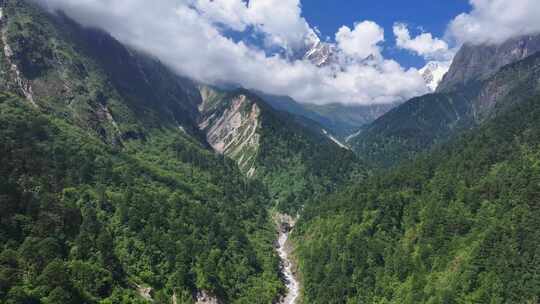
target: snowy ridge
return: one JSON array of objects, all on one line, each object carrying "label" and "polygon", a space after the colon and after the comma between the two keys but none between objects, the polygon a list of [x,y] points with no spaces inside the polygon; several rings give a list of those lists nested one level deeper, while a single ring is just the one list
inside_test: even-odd
[{"label": "snowy ridge", "polygon": [[443,62],[431,61],[426,64],[423,68],[418,71],[422,76],[431,92],[435,91],[442,80],[444,76],[448,71],[450,67],[451,62]]},{"label": "snowy ridge", "polygon": [[303,60],[309,61],[316,66],[320,67],[333,64],[337,62],[336,54],[335,45],[326,42],[322,42],[316,33],[312,32],[311,34],[307,36],[305,43],[306,47],[305,52],[301,55]]}]

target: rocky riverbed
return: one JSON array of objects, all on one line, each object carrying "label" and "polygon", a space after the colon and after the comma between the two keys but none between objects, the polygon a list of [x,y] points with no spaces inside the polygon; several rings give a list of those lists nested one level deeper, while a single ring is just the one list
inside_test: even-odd
[{"label": "rocky riverbed", "polygon": [[281,269],[287,289],[286,293],[279,303],[282,304],[296,304],[299,296],[300,288],[299,282],[294,272],[293,265],[290,254],[290,247],[288,242],[290,234],[294,226],[295,221],[290,216],[284,215],[279,215],[277,222],[279,235],[277,245],[277,251],[281,260]]}]

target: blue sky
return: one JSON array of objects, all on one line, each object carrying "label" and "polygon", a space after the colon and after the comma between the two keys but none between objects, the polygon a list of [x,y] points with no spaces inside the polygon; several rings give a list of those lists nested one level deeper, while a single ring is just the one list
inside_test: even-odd
[{"label": "blue sky", "polygon": [[363,0],[302,0],[302,12],[304,17],[310,25],[315,26],[320,30],[321,36],[333,38],[338,29],[343,25],[352,27],[355,22],[366,20],[373,20],[385,29],[384,56],[395,59],[406,67],[421,67],[425,62],[421,57],[413,55],[409,52],[396,49],[392,27],[395,22],[402,22],[408,24],[412,33],[417,34],[419,27],[437,37],[442,37],[450,21],[461,13],[469,12],[471,8],[468,0],[377,0],[373,1]]}]

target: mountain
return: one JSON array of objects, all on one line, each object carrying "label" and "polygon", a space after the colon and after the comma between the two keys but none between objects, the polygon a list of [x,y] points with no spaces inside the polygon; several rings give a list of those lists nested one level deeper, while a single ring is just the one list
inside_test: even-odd
[{"label": "mountain", "polygon": [[254,91],[259,96],[269,105],[275,110],[291,114],[299,120],[303,120],[306,127],[310,128],[317,133],[321,133],[323,129],[327,129],[333,134],[339,134],[343,130],[344,126],[338,124],[334,124],[330,117],[326,117],[309,109],[306,104],[302,104],[287,96],[280,96],[262,93],[264,92]]},{"label": "mountain", "polygon": [[331,122],[327,125],[330,130],[335,130],[336,135],[345,140],[351,135],[355,133],[360,129],[372,122],[398,105],[398,103],[379,104],[367,105],[348,105],[336,103],[329,104],[320,105],[312,104],[303,104],[306,108],[326,118]]},{"label": "mountain", "polygon": [[273,199],[281,210],[294,214],[311,199],[332,191],[353,178],[358,178],[362,170],[360,165],[353,153],[343,146],[317,123],[306,118],[275,110],[257,95],[247,90],[221,91],[215,88],[205,87],[201,90],[203,98],[200,108],[202,115],[200,122],[201,129],[206,132],[208,141],[215,150],[237,161],[241,170],[248,176],[262,181],[268,188]]},{"label": "mountain", "polygon": [[[462,46],[449,67],[447,62],[439,62],[433,61],[429,62],[419,71],[431,91],[446,92],[454,90],[457,87],[467,85],[470,81],[486,79],[496,72],[502,67],[513,62],[520,60],[540,50],[540,35],[528,35],[510,39],[500,44],[484,44],[478,45],[466,44]],[[320,41],[322,40],[314,33],[308,37],[305,48],[301,53],[300,58],[307,60],[320,67],[340,64],[338,52],[334,44]]]},{"label": "mountain", "polygon": [[[497,59],[479,58],[484,46],[465,46],[441,89],[399,105],[361,106],[300,104],[287,97],[268,95],[236,87],[219,88],[178,75],[154,57],[124,45],[102,30],[83,27],[63,13],[47,11],[30,1],[0,0],[0,259],[0,303],[280,303],[289,283],[286,278],[297,277],[303,303],[537,303],[539,299],[540,189],[540,52],[533,52],[533,37],[520,48],[495,46]],[[331,64],[333,51],[314,39],[308,51],[315,63]],[[438,66],[432,65],[424,71],[431,82],[436,79]],[[476,64],[496,63],[513,57],[494,71]],[[349,142],[357,154],[341,143],[350,133]]]},{"label": "mountain", "polygon": [[[366,162],[390,168],[375,171],[373,176],[307,206],[293,232],[303,287],[303,301],[311,303],[536,303],[539,298],[537,273],[540,263],[536,256],[540,234],[539,210],[535,205],[539,191],[540,170],[536,164],[540,161],[540,52],[533,52],[533,37],[521,48],[510,47],[521,39],[513,39],[490,52],[485,52],[486,46],[464,46],[437,92],[411,99],[380,117],[348,142]],[[497,64],[485,67],[488,62]]]},{"label": "mountain", "polygon": [[468,85],[472,82],[485,80],[491,76],[504,66],[523,59],[539,51],[540,51],[540,35],[528,35],[510,39],[500,44],[483,44],[479,45],[465,44],[462,46],[454,58],[449,70],[438,87],[438,92],[446,92],[454,90],[459,87]]},{"label": "mountain", "polygon": [[62,15],[51,15],[28,1],[2,1],[0,74],[0,190],[0,302],[12,303],[141,303],[151,299],[157,302],[194,303],[200,294],[209,294],[223,301],[273,302],[285,288],[279,276],[279,260],[273,249],[275,231],[267,210],[273,203],[266,188],[258,181],[246,179],[234,161],[214,153],[206,141],[206,134],[198,128],[198,91],[191,81],[177,76],[156,60],[125,47],[101,31],[82,28]]},{"label": "mountain", "polygon": [[84,28],[62,13],[52,14],[27,1],[9,0],[1,2],[0,77],[0,242],[0,301],[10,303],[109,303],[153,301],[190,303],[208,297],[227,303],[272,303],[284,292],[277,255],[273,251],[275,231],[268,209],[274,208],[294,214],[313,199],[334,191],[349,180],[362,178],[364,170],[352,152],[338,145],[314,121],[274,109],[254,93],[244,90],[218,90],[178,75],[152,57],[125,46],[101,30]]},{"label": "mountain", "polygon": [[[80,127],[87,128],[106,142],[121,145],[122,141],[128,139],[143,138],[150,130],[161,127],[172,128],[181,127],[194,137],[204,138],[196,126],[197,114],[197,101],[193,95],[193,85],[190,81],[177,76],[156,60],[125,47],[108,35],[98,30],[82,28],[65,16],[59,15],[53,18],[34,6],[29,6],[20,1],[11,2],[7,1],[4,11],[2,39],[5,51],[2,63],[2,69],[6,75],[0,88],[15,91],[26,97],[35,107],[68,119]],[[21,6],[21,12],[16,14],[10,11],[13,6]],[[22,16],[25,12],[29,16]]]},{"label": "mountain", "polygon": [[[384,114],[347,142],[368,163],[387,168],[375,171],[374,175],[306,206],[293,232],[299,271],[302,276],[304,302],[315,303],[538,303],[538,270],[539,210],[534,204],[538,199],[540,128],[540,52],[536,51],[536,37],[514,38],[499,46],[463,46],[435,93],[414,98]],[[437,69],[434,65],[424,71],[428,81],[434,81],[430,69]]]},{"label": "mountain", "polygon": [[[274,108],[279,111],[283,111],[315,122],[326,131],[341,142],[345,142],[348,137],[358,132],[361,128],[370,123],[380,116],[399,104],[400,103],[392,103],[377,105],[346,105],[338,103],[325,104],[309,103],[300,103],[288,96],[283,96],[268,94],[257,91],[256,93],[260,96]],[[318,67],[329,67],[333,69],[341,69],[345,63],[340,60],[340,55],[336,45],[329,42],[323,42],[314,31],[305,38],[304,47],[294,53],[291,60],[306,60]],[[438,77],[439,69],[432,72]],[[364,60],[368,61],[372,58],[369,57]]]},{"label": "mountain", "polygon": [[303,287],[303,300],[309,303],[537,303],[539,298],[540,262],[538,254],[540,237],[540,211],[538,207],[540,171],[540,97],[529,97],[518,101],[508,109],[432,152],[384,173],[379,173],[375,176],[310,205],[303,213],[293,232]]},{"label": "mountain", "polygon": [[426,64],[423,68],[418,71],[422,76],[428,87],[432,92],[436,91],[445,74],[446,74],[449,68],[448,63],[444,62],[431,61]]},{"label": "mountain", "polygon": [[313,127],[316,129],[324,129],[344,143],[348,137],[358,132],[358,130],[367,125],[390,110],[398,105],[398,103],[394,103],[374,105],[346,105],[337,103],[323,104],[319,105],[306,103],[300,103],[289,97],[285,96],[278,96],[257,92],[257,95],[261,96],[267,103],[277,110],[287,112],[294,115],[318,123]]},{"label": "mountain", "polygon": [[338,63],[337,53],[336,46],[331,43],[323,42],[320,39],[315,33],[313,33],[307,37],[306,41],[306,45],[300,57],[304,60],[307,60],[319,67],[327,66]]},{"label": "mountain", "polygon": [[[540,53],[534,53],[527,57],[504,66],[487,78],[484,73],[473,81],[472,77],[466,84],[462,84],[449,91],[439,88],[438,92],[415,98],[405,103],[386,114],[368,126],[357,136],[351,139],[349,143],[357,153],[371,162],[386,166],[390,166],[397,163],[402,159],[413,157],[416,153],[430,148],[435,144],[443,142],[462,131],[483,123],[486,119],[504,111],[504,109],[527,96],[533,95],[540,89],[538,85],[540,60]],[[465,76],[466,72],[456,72],[456,68],[463,59],[465,51],[460,51],[461,55],[456,56],[449,75],[445,77],[441,85],[446,86],[453,75],[461,74]],[[478,51],[467,52],[474,58],[478,57],[484,46],[478,46]],[[465,50],[470,50],[471,46],[464,46]],[[473,58],[467,61],[474,62]],[[467,64],[464,68],[469,69]]]}]

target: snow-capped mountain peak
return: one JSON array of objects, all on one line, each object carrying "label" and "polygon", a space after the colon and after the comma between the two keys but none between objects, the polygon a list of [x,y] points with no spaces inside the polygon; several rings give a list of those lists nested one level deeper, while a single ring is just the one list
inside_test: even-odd
[{"label": "snow-capped mountain peak", "polygon": [[335,46],[331,43],[323,42],[318,36],[315,32],[313,32],[307,36],[305,42],[306,47],[305,50],[301,56],[303,60],[307,60],[319,67],[328,65],[332,64],[336,62],[336,53]]},{"label": "snow-capped mountain peak", "polygon": [[333,45],[319,41],[315,44],[305,54],[303,59],[308,60],[317,66],[323,66],[329,64],[333,61],[334,50]]},{"label": "snow-capped mountain peak", "polygon": [[439,84],[448,70],[450,66],[450,62],[445,62],[429,61],[423,68],[419,70],[419,72],[425,80],[426,84],[433,93],[437,88]]}]

